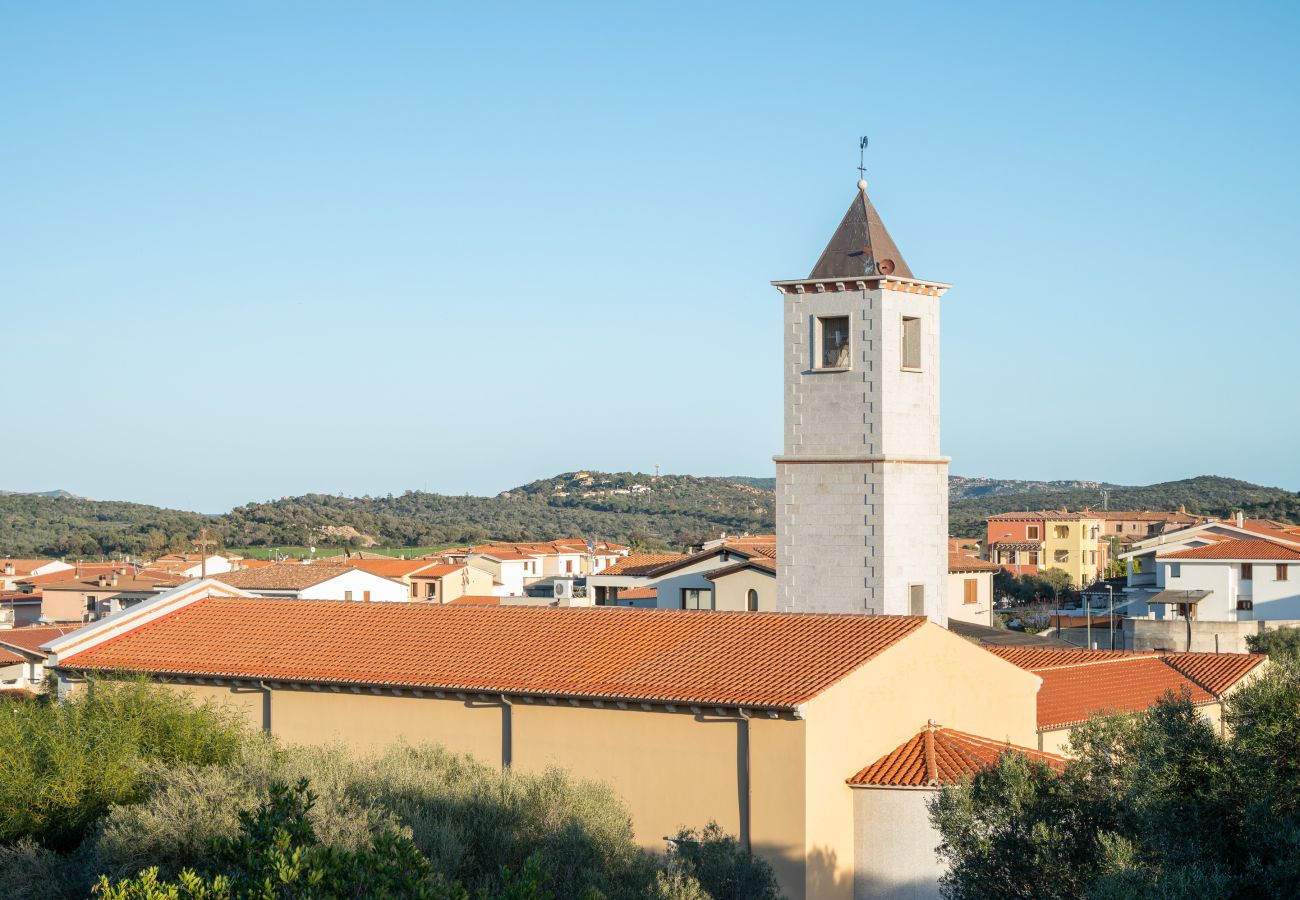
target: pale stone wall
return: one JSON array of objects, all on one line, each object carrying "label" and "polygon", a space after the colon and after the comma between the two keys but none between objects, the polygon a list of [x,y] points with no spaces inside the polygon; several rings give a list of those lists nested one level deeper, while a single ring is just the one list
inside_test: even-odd
[{"label": "pale stone wall", "polygon": [[938,790],[921,788],[858,788],[854,790],[855,844],[856,861],[853,900],[936,900],[941,896],[938,882],[945,869],[934,852],[941,838],[929,819],[927,803]]},{"label": "pale stone wall", "polygon": [[[934,297],[888,290],[831,290],[785,293],[785,429],[782,456],[777,459],[777,510],[778,566],[777,609],[785,611],[909,614],[911,585],[924,586],[926,615],[941,624],[946,623],[947,505],[947,463],[939,454],[939,300]],[[850,365],[841,371],[818,369],[817,319],[832,316],[850,317]],[[902,317],[921,319],[921,365],[914,370],[902,369]]]}]

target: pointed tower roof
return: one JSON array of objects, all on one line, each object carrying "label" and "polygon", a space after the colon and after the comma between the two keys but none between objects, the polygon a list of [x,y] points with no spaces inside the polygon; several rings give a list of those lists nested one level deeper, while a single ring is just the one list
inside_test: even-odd
[{"label": "pointed tower roof", "polygon": [[809,279],[859,278],[865,276],[891,275],[911,279],[913,275],[866,193],[867,181],[859,181],[857,193],[839,226],[811,272]]}]

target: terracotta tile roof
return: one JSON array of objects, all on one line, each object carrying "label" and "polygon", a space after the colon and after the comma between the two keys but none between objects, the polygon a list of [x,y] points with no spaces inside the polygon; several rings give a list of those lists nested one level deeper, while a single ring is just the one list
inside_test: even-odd
[{"label": "terracotta tile roof", "polygon": [[1123,659],[1135,656],[1151,656],[1156,654],[1122,650],[1102,650],[1051,648],[1023,646],[998,646],[986,645],[984,649],[1019,667],[1032,671],[1116,659]]},{"label": "terracotta tile roof", "polygon": [[188,579],[184,576],[180,575],[167,570],[161,570],[150,567],[142,569],[137,573],[138,577],[151,579],[165,584],[174,586],[183,583]]},{"label": "terracotta tile roof", "polygon": [[636,588],[622,589],[618,593],[618,600],[657,599],[658,593],[657,588],[651,587],[640,587]]},{"label": "terracotta tile roof", "polygon": [[667,563],[679,561],[686,558],[686,554],[672,553],[665,554],[631,554],[619,562],[601,571],[598,575],[615,575],[638,576],[644,575],[651,570]]},{"label": "terracotta tile roof", "polygon": [[[121,593],[139,593],[161,591],[181,583],[185,580],[169,574],[160,574],[156,577],[145,577],[133,575],[117,575],[117,584],[100,584],[97,576],[80,578],[41,584],[42,590],[47,593],[53,591],[77,591],[81,592],[114,591]],[[70,572],[57,573],[64,575],[66,579]]]},{"label": "terracotta tile roof", "polygon": [[467,568],[465,564],[445,563],[429,563],[426,568],[420,570],[414,573],[412,577],[425,578],[441,578]]},{"label": "terracotta tile roof", "polygon": [[1162,657],[1166,663],[1216,696],[1220,696],[1267,658],[1263,654],[1213,653],[1172,653]]},{"label": "terracotta tile roof", "polygon": [[1052,730],[1078,724],[1099,713],[1132,712],[1145,710],[1171,691],[1176,695],[1186,691],[1194,704],[1213,702],[1216,697],[1157,656],[1132,656],[1128,658],[1033,670],[1044,680],[1037,696],[1038,724],[1039,730]]},{"label": "terracotta tile roof", "polygon": [[78,629],[79,625],[67,626],[33,626],[0,631],[0,645],[4,645],[33,653],[40,653],[39,646],[62,635]]},{"label": "terracotta tile roof", "polygon": [[11,603],[40,602],[42,595],[42,591],[34,591],[28,592],[13,590],[11,591],[0,591],[0,607]]},{"label": "terracotta tile roof", "polygon": [[281,563],[272,566],[218,574],[209,577],[233,587],[251,590],[301,590],[353,571],[353,566],[317,563],[306,564],[298,563]]},{"label": "terracotta tile roof", "polygon": [[948,552],[948,573],[971,572],[999,572],[1002,567],[997,564],[964,554]]},{"label": "terracotta tile roof", "polygon": [[28,657],[15,652],[0,644],[0,665],[6,666],[28,661]]},{"label": "terracotta tile roof", "polygon": [[447,605],[478,606],[501,606],[501,598],[493,595],[461,595],[463,596],[447,601]]},{"label": "terracotta tile roof", "polygon": [[847,780],[851,786],[928,787],[955,783],[997,764],[1004,752],[1018,752],[1059,770],[1067,763],[1064,757],[937,726],[931,724],[906,742]]},{"label": "terracotta tile roof", "polygon": [[236,561],[235,564],[238,570],[242,570],[255,568],[259,568],[276,564],[273,560],[267,560],[246,558]]},{"label": "terracotta tile roof", "polygon": [[708,612],[615,608],[488,607],[418,603],[401,604],[207,597],[60,661],[68,668],[367,685],[790,709],[817,695],[927,623],[922,617]]},{"label": "terracotta tile roof", "polygon": [[363,570],[379,576],[395,579],[399,579],[419,573],[431,568],[436,564],[428,560],[404,560],[392,558],[380,559],[361,559],[353,558],[346,560],[345,565]]},{"label": "terracotta tile roof", "polygon": [[[1,558],[0,563],[0,576],[6,566],[12,565],[15,573],[5,577],[11,577],[28,575],[35,569],[57,561],[52,559],[31,559]],[[65,572],[72,571],[65,568]]]},{"label": "terracotta tile roof", "polygon": [[1293,561],[1300,560],[1300,549],[1265,539],[1243,539],[1225,541],[1168,554],[1158,555],[1157,559],[1199,559]]}]

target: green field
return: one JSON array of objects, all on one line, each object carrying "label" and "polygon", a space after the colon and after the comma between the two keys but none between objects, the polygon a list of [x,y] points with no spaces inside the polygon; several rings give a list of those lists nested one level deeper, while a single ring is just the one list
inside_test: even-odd
[{"label": "green field", "polygon": [[[228,548],[226,552],[247,558],[258,559],[271,559],[278,555],[284,555],[294,558],[325,557],[344,554],[344,548],[336,547],[316,546],[314,555],[309,547],[297,546]],[[386,556],[412,558],[457,546],[451,543],[438,546],[420,547],[364,547],[365,552],[382,554]]]}]

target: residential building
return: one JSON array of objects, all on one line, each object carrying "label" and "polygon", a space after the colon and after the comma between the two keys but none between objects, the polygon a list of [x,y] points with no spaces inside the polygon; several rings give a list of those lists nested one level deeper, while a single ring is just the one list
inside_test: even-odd
[{"label": "residential building", "polygon": [[257,596],[309,600],[335,600],[377,602],[401,602],[409,600],[409,587],[400,581],[378,575],[352,566],[323,563],[281,563],[275,565],[220,574],[214,577],[220,582]]},{"label": "residential building", "polygon": [[587,584],[595,605],[618,605],[616,601],[634,589],[640,592],[636,596],[636,600],[645,600],[647,595],[643,593],[652,584],[653,579],[649,574],[665,564],[676,562],[686,558],[686,554],[674,553],[658,553],[654,554],[631,554],[597,574],[588,577]]},{"label": "residential building", "polygon": [[[614,605],[676,609],[733,610],[738,611],[753,610],[773,610],[776,603],[776,581],[775,548],[771,543],[750,541],[733,543],[711,543],[708,549],[684,556],[671,556],[667,561],[652,565],[620,565],[587,581],[595,605]],[[628,588],[655,588],[653,598],[645,591],[630,596],[624,591]],[[617,578],[621,583],[616,586],[612,584]]]},{"label": "residential building", "polygon": [[31,626],[0,630],[0,694],[11,692],[33,693],[42,691],[44,687],[47,652],[41,649],[44,644],[53,639],[73,631],[76,626]]},{"label": "residential building", "polygon": [[[41,620],[48,623],[92,621],[136,605],[179,584],[182,579],[178,576],[145,577],[134,573],[134,569],[124,565],[119,565],[112,570],[88,577],[69,578],[41,584]],[[54,576],[68,576],[68,572],[56,572]],[[85,567],[78,566],[79,572]]]},{"label": "residential building", "polygon": [[31,577],[64,571],[72,571],[75,567],[60,560],[6,558],[0,561],[0,591],[10,591],[17,590],[21,584]]},{"label": "residential building", "polygon": [[24,591],[7,590],[0,592],[0,629],[21,628],[37,624],[41,617],[43,595],[40,591],[28,590]]},{"label": "residential building", "polygon": [[452,602],[464,597],[492,595],[493,579],[487,571],[464,563],[434,563],[430,567],[417,571],[410,576],[413,592],[411,598],[443,603]]},{"label": "residential building", "polygon": [[770,612],[775,610],[776,600],[776,560],[759,555],[751,557],[705,573],[704,578],[712,583],[714,609],[724,611]]},{"label": "residential building", "polygon": [[[311,744],[341,743],[364,752],[400,742],[434,742],[492,765],[533,773],[558,765],[611,786],[627,805],[639,844],[662,853],[664,834],[713,820],[772,865],[786,897],[850,900],[863,851],[863,820],[857,788],[845,781],[916,735],[932,720],[989,742],[1032,747],[1036,738],[1035,702],[1039,677],[920,617],[659,611],[655,610],[327,602],[258,598],[211,580],[187,584],[163,597],[51,643],[64,695],[91,672],[142,672],[195,699],[223,701],[284,742]],[[924,828],[916,819],[895,827]]]},{"label": "residential building", "polygon": [[946,550],[948,535],[948,459],[940,453],[940,299],[949,285],[916,279],[868,197],[865,180],[808,278],[774,282],[784,301],[784,438],[782,454],[776,457],[777,606],[778,610],[886,614],[923,614],[940,624],[947,622]]},{"label": "residential building", "polygon": [[231,571],[238,567],[236,561],[229,557],[215,554],[166,554],[150,562],[146,568],[181,576],[185,579],[201,578],[207,575],[216,575]]},{"label": "residential building", "polygon": [[949,624],[955,620],[978,625],[993,626],[993,576],[1002,568],[996,564],[968,554],[958,553],[948,553],[947,601]]},{"label": "residential building", "polygon": [[1037,575],[1050,568],[1061,569],[1069,575],[1071,586],[1080,587],[1090,584],[1103,574],[1109,562],[1109,542],[1103,537],[1104,522],[1092,513],[1073,513],[1063,510],[1039,510],[995,515],[987,518],[986,543],[989,559],[1016,575]]}]

